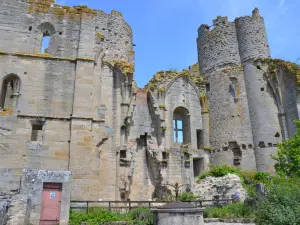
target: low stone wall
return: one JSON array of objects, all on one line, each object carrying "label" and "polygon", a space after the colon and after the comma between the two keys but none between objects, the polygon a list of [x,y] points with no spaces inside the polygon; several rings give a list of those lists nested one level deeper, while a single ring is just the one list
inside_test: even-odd
[{"label": "low stone wall", "polygon": [[243,219],[245,218],[239,219],[228,219],[210,218],[205,218],[204,221],[204,225],[255,225],[253,219]]},{"label": "low stone wall", "polygon": [[[255,225],[255,224],[252,219],[228,219],[210,218],[205,218],[204,221],[204,225]],[[128,223],[127,222],[119,221],[117,222],[109,222],[103,224],[105,225],[128,225]],[[82,223],[80,224],[82,225],[88,225],[88,223],[84,223],[86,222]]]}]

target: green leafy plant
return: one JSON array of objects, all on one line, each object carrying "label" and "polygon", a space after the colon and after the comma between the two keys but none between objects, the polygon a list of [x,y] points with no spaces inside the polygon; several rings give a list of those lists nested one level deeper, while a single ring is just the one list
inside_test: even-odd
[{"label": "green leafy plant", "polygon": [[300,209],[300,182],[299,178],[286,178],[278,177],[280,178],[273,177],[273,179],[268,182],[267,186],[268,192],[266,200],[261,202],[258,207],[256,214],[256,224],[261,225],[296,225],[300,224],[300,219],[299,215]]},{"label": "green leafy plant", "polygon": [[288,176],[295,176],[300,177],[300,121],[294,121],[295,124],[297,128],[297,130],[296,134],[287,141],[283,141],[282,143],[278,144],[279,150],[276,156],[273,155],[272,158],[277,161],[276,162],[275,167],[277,173],[280,174]]},{"label": "green leafy plant", "polygon": [[200,197],[200,196],[193,194],[195,193],[189,192],[182,192],[179,196],[179,200],[184,202],[185,201],[191,201],[195,200]]},{"label": "green leafy plant", "polygon": [[207,218],[254,218],[254,214],[253,210],[246,205],[242,203],[238,202],[240,203],[234,203],[226,205],[222,207],[217,207],[211,208],[207,207],[204,212],[204,217]]},{"label": "green leafy plant", "polygon": [[139,207],[141,208],[134,209],[128,213],[131,219],[130,224],[141,225],[152,225],[153,223],[153,215],[149,209],[145,207]]},{"label": "green leafy plant", "polygon": [[70,224],[73,225],[79,225],[83,222],[87,222],[90,225],[97,225],[100,223],[118,221],[126,221],[130,224],[135,225],[151,225],[153,224],[153,220],[152,218],[153,216],[151,212],[148,208],[142,207],[134,209],[127,213],[119,213],[107,210],[107,209],[95,207],[96,208],[90,208],[88,212],[89,213],[84,212],[71,210],[70,213]]},{"label": "green leafy plant", "polygon": [[259,172],[256,172],[254,176],[255,180],[256,181],[264,183],[265,182],[271,177],[269,173],[267,172],[261,171],[257,171]]}]

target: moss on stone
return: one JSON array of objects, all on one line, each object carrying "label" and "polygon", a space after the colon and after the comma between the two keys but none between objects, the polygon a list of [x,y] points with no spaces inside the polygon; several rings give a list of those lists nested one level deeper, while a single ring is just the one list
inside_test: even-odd
[{"label": "moss on stone", "polygon": [[[170,82],[175,78],[179,76],[185,77],[186,78],[193,82],[195,85],[199,85],[204,84],[204,80],[203,76],[199,75],[199,76],[193,74],[191,70],[184,70],[180,72],[179,72],[175,70],[170,70],[166,71],[161,71],[157,72],[144,88],[146,90],[152,90],[158,87],[162,84],[169,81]],[[194,69],[197,68],[197,64],[196,63],[193,67]],[[162,88],[158,89],[161,90],[162,90]]]},{"label": "moss on stone", "polygon": [[76,61],[76,59],[68,58],[64,58],[56,57],[46,53],[27,53],[18,52],[10,54],[14,56],[19,56],[30,57],[37,58],[52,59],[57,60],[72,61]]},{"label": "moss on stone", "polygon": [[165,105],[162,104],[158,106],[160,107],[158,108],[162,109],[166,109]]},{"label": "moss on stone", "polygon": [[135,51],[130,49],[130,50],[127,51],[132,55],[136,54],[135,53]]},{"label": "moss on stone", "polygon": [[212,150],[212,147],[210,146],[204,146],[203,149],[206,150]]},{"label": "moss on stone", "polygon": [[126,76],[134,73],[134,64],[130,64],[128,61],[122,60],[110,60],[112,61],[107,61],[105,62],[111,65],[111,66],[119,68],[124,75],[126,75]]},{"label": "moss on stone", "polygon": [[284,69],[289,73],[294,76],[296,81],[297,85],[300,85],[300,65],[297,64],[292,62],[286,61],[279,59],[263,58],[265,59],[258,59],[254,62],[260,62],[264,64],[268,65],[268,72],[272,75],[273,75],[277,74],[280,69]]},{"label": "moss on stone", "polygon": [[4,51],[0,51],[0,55],[8,55],[9,53]]},{"label": "moss on stone", "polygon": [[[42,13],[52,13],[60,18],[68,14],[80,14],[84,16],[94,16],[97,14],[96,10],[91,9],[84,5],[80,6],[69,7],[67,6],[61,6],[57,4],[56,5],[54,0],[27,0],[29,4],[28,8],[28,12],[29,14]],[[72,19],[75,16],[71,16]]]},{"label": "moss on stone", "polygon": [[14,111],[12,108],[7,108],[9,109],[4,109],[1,111],[0,112],[0,116],[9,116],[13,115]]},{"label": "moss on stone", "polygon": [[96,34],[98,39],[102,41],[103,41],[105,37],[102,33],[98,32]]},{"label": "moss on stone", "polygon": [[94,61],[94,59],[92,58],[85,58],[80,57],[76,58],[76,60],[85,61]]}]

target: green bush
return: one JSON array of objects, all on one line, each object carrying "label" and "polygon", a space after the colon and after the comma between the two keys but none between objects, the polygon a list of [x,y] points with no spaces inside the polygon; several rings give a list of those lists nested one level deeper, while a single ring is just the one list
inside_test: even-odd
[{"label": "green bush", "polygon": [[96,208],[90,208],[88,212],[89,213],[71,210],[70,213],[70,224],[73,225],[80,225],[82,221],[83,222],[88,222],[89,225],[99,225],[99,223],[118,221],[128,221],[129,224],[136,225],[152,225],[153,223],[153,216],[149,209],[143,207],[131,210],[131,211],[127,213],[123,213],[119,214],[119,213],[107,210],[103,208],[99,208],[95,207]]},{"label": "green bush", "polygon": [[208,176],[217,177],[221,177],[225,176],[229,174],[235,174],[239,175],[240,173],[240,171],[238,167],[236,167],[228,165],[216,165],[208,172],[204,173],[199,176],[199,180],[206,178]]},{"label": "green bush", "polygon": [[139,225],[152,225],[153,223],[153,215],[150,210],[150,209],[143,207],[135,209],[134,209],[131,211],[129,213],[131,219],[130,224]]},{"label": "green bush", "polygon": [[270,178],[270,174],[267,172],[260,171],[256,172],[254,177],[256,181],[264,183]]},{"label": "green bush", "polygon": [[295,124],[297,128],[297,131],[295,135],[288,140],[278,144],[279,150],[276,156],[272,156],[276,161],[275,167],[276,171],[278,174],[282,174],[288,176],[295,176],[300,177],[300,121],[294,121]]},{"label": "green bush", "polygon": [[222,207],[206,208],[204,212],[204,217],[207,218],[250,218],[254,218],[254,213],[252,209],[246,205],[242,203],[231,203],[233,204],[229,204]]},{"label": "green bush", "polygon": [[191,201],[195,200],[201,196],[196,195],[191,192],[184,192],[179,195],[179,200],[182,201]]},{"label": "green bush", "polygon": [[261,202],[258,207],[256,215],[256,223],[259,225],[300,225],[300,219],[299,215],[300,209],[300,184],[299,179],[291,178],[274,178],[267,184],[268,190],[268,194],[266,200]]}]

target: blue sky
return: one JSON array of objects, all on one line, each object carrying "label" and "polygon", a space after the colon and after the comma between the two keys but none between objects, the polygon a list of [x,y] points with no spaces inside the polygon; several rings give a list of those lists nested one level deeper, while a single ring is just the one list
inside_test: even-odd
[{"label": "blue sky", "polygon": [[87,5],[91,8],[103,10],[108,13],[113,9],[121,11],[125,19],[131,26],[133,30],[136,55],[135,66],[136,71],[135,76],[139,87],[143,87],[152,77],[158,70],[176,69],[181,70],[197,62],[197,49],[196,45],[197,31],[198,27],[202,24],[207,24],[211,25],[213,19],[220,15],[224,16],[228,16],[229,20],[233,21],[235,17],[250,15],[255,7],[258,7],[262,16],[264,16],[268,34],[268,39],[271,49],[271,55],[275,58],[279,58],[295,62],[300,56],[300,0],[212,0],[208,1],[200,0],[56,0],[56,3],[63,4],[71,6],[76,5]]}]

